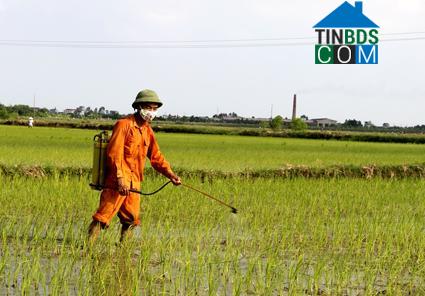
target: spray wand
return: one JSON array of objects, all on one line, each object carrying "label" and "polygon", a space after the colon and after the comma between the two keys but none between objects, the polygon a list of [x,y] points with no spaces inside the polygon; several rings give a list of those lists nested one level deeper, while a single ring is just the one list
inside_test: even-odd
[{"label": "spray wand", "polygon": [[[203,195],[227,207],[231,209],[232,214],[237,214],[238,210],[234,207],[215,197],[207,193],[193,187],[189,185],[181,183],[182,186],[202,194]],[[149,193],[145,193],[135,189],[129,189],[129,191],[135,193],[147,196],[152,195],[157,193],[167,186],[172,181],[168,181],[155,191]],[[103,186],[100,188],[108,188]],[[91,184],[89,185],[94,185],[92,184]]]},{"label": "spray wand", "polygon": [[[182,183],[182,186],[202,194],[203,195],[227,207],[231,209],[231,211],[233,214],[237,214],[238,210],[234,207],[215,197],[207,193],[193,187],[189,185]],[[163,185],[158,189],[153,192],[149,193],[144,193],[140,191],[134,189],[130,189],[129,191],[135,193],[137,193],[143,195],[152,195],[160,191],[161,190],[170,183],[172,182],[170,181],[169,181]]]},{"label": "spray wand", "polygon": [[234,207],[222,201],[217,198],[216,198],[211,195],[193,187],[189,185],[185,184],[182,183],[181,185],[185,187],[195,191],[204,195],[211,199],[216,201],[221,204],[231,209],[231,211],[233,214],[237,214],[237,209]]}]

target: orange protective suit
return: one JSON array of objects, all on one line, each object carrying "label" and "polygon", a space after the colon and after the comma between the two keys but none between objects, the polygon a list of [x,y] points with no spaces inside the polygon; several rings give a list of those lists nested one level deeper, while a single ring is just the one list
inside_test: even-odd
[{"label": "orange protective suit", "polygon": [[149,158],[152,167],[166,177],[170,177],[172,171],[170,166],[161,153],[158,145],[155,139],[153,131],[149,123],[144,122],[140,127],[136,121],[135,115],[131,115],[118,121],[114,126],[112,135],[107,148],[107,169],[105,183],[105,188],[101,194],[99,208],[93,216],[94,220],[101,222],[103,226],[108,226],[111,220],[117,212],[122,224],[139,225],[140,201],[140,195],[136,193],[131,193],[127,196],[121,196],[117,190],[118,185],[118,178],[123,178],[125,185],[132,189],[140,190],[140,183],[143,179],[143,173],[145,165],[146,157]]}]

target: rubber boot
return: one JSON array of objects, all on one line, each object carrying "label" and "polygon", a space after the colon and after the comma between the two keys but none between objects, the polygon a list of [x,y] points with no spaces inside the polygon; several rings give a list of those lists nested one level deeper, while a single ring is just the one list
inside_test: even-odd
[{"label": "rubber boot", "polygon": [[120,241],[121,243],[131,238],[132,236],[132,231],[134,227],[133,225],[129,224],[122,224],[121,233]]},{"label": "rubber boot", "polygon": [[89,228],[88,233],[89,239],[89,243],[92,244],[95,242],[101,231],[101,222],[93,220],[90,225]]}]

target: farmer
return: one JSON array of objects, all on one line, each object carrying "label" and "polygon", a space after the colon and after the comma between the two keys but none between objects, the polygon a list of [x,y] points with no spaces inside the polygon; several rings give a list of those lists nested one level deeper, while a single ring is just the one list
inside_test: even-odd
[{"label": "farmer", "polygon": [[28,127],[31,128],[33,127],[33,121],[34,123],[33,117],[29,117],[28,122]]},{"label": "farmer", "polygon": [[112,135],[107,148],[107,166],[105,182],[105,187],[102,191],[98,208],[89,227],[89,238],[91,242],[95,241],[101,230],[107,228],[111,220],[117,213],[122,225],[121,236],[121,242],[130,234],[131,229],[140,224],[139,216],[140,208],[140,194],[128,191],[132,189],[140,190],[140,184],[143,179],[143,174],[146,158],[149,158],[152,167],[169,179],[175,185],[181,185],[181,180],[172,170],[169,164],[160,151],[150,124],[156,115],[158,108],[162,106],[162,102],[154,91],[146,89],[138,93],[132,107],[137,111],[128,117],[118,120],[113,129]]}]

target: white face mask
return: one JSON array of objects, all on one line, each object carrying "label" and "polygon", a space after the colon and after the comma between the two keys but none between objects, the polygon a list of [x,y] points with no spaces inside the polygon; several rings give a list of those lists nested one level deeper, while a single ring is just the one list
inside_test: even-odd
[{"label": "white face mask", "polygon": [[157,111],[153,111],[144,109],[140,109],[139,113],[143,120],[150,122],[151,121],[156,117],[157,113]]}]

